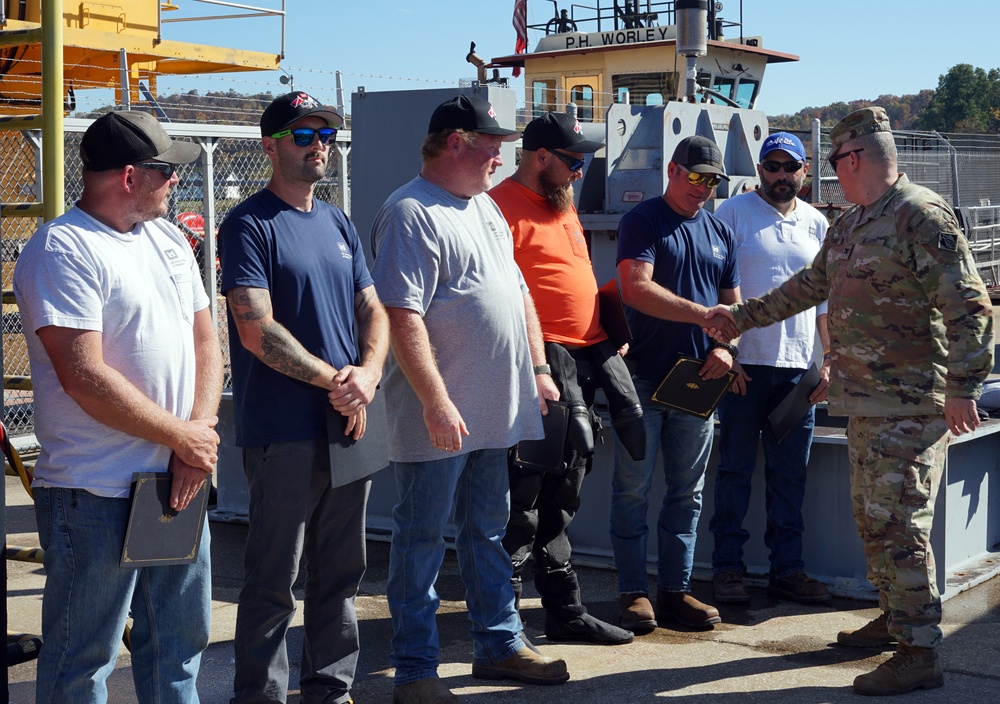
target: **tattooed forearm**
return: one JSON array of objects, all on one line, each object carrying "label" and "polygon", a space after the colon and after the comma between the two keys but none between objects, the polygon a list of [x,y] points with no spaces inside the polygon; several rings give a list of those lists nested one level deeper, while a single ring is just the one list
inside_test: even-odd
[{"label": "tattooed forearm", "polygon": [[283,326],[273,320],[261,326],[261,344],[262,354],[261,359],[272,368],[286,375],[299,380],[311,383],[321,374],[321,367],[317,358],[310,354],[302,346]]},{"label": "tattooed forearm", "polygon": [[329,389],[331,380],[337,372],[333,367],[312,354],[280,323],[273,318],[273,312],[269,290],[237,286],[227,293],[229,309],[239,333],[240,343],[260,360],[277,371],[292,378]]}]

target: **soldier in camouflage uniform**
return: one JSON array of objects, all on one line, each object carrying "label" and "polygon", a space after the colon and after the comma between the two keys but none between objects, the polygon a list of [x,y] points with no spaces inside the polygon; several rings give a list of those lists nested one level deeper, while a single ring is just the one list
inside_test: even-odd
[{"label": "soldier in camouflage uniform", "polygon": [[813,264],[761,298],[712,311],[723,315],[709,323],[718,339],[727,339],[748,328],[766,326],[829,299],[828,318],[832,358],[829,402],[831,414],[850,416],[847,429],[854,511],[867,559],[869,581],[879,589],[882,615],[861,629],[839,633],[838,643],[859,648],[898,644],[895,655],[873,672],[857,677],[853,687],[859,694],[882,695],[943,686],[943,675],[934,649],[941,643],[941,607],[930,540],[934,505],[951,431],[958,436],[979,426],[976,400],[993,364],[993,320],[990,300],[953,212],[940,196],[897,173],[896,149],[884,109],[870,106],[846,116],[831,132],[832,149],[829,158],[848,200],[857,204],[834,224]]}]

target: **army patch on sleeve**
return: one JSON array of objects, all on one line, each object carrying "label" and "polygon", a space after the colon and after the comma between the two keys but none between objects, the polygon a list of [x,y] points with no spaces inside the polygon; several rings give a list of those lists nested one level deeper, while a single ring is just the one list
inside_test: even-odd
[{"label": "army patch on sleeve", "polygon": [[957,233],[949,231],[942,231],[938,233],[938,249],[945,251],[953,252],[957,251],[958,237]]}]

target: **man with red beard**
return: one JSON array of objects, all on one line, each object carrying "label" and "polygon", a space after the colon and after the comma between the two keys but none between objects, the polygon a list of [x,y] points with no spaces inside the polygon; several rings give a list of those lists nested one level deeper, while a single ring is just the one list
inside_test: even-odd
[{"label": "man with red beard", "polygon": [[[603,144],[586,140],[575,117],[550,112],[527,125],[523,135],[523,155],[516,172],[489,192],[514,232],[514,256],[534,299],[553,379],[560,389],[560,398],[571,405],[571,441],[567,441],[561,466],[545,471],[519,465],[510,453],[511,516],[503,543],[512,560],[514,592],[520,603],[523,571],[529,557],[534,556],[534,580],[545,610],[545,635],[551,640],[578,640],[604,644],[630,643],[633,633],[592,617],[583,605],[577,576],[570,562],[571,548],[566,531],[579,506],[582,481],[593,465],[592,406],[597,386],[611,386],[607,393],[617,429],[626,420],[633,430],[642,431],[640,407],[626,367],[600,324],[595,280],[584,234],[574,206],[572,182],[582,177],[584,155],[599,150]],[[610,399],[628,399],[616,404]]]}]

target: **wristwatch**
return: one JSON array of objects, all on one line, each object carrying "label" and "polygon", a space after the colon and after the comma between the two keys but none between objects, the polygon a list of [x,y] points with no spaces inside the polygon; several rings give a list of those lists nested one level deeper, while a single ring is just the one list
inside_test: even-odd
[{"label": "wristwatch", "polygon": [[551,368],[549,364],[542,364],[540,365],[535,365],[533,369],[535,375],[551,375]]},{"label": "wristwatch", "polygon": [[739,351],[737,346],[730,343],[716,342],[714,346],[725,349],[731,354],[734,360],[738,358]]}]

